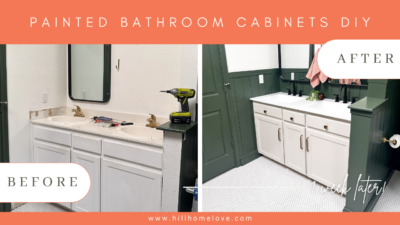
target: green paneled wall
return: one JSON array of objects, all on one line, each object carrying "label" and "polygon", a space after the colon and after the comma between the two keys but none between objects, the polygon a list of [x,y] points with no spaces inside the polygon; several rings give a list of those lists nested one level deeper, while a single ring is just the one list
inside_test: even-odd
[{"label": "green paneled wall", "polygon": [[356,103],[351,106],[352,120],[351,126],[348,180],[348,186],[351,190],[346,197],[346,204],[344,211],[362,212],[363,211],[372,211],[380,196],[373,193],[367,193],[365,200],[363,193],[358,192],[356,197],[354,197],[355,192],[360,174],[362,175],[361,179],[364,180],[370,178],[370,180],[382,180],[379,184],[381,187],[390,180],[395,167],[395,157],[398,150],[392,149],[388,143],[383,143],[381,139],[385,137],[389,138],[400,131],[399,126],[400,121],[398,116],[400,112],[398,101],[400,97],[400,80],[369,80],[369,84],[367,97]]},{"label": "green paneled wall", "polygon": [[231,100],[230,104],[233,111],[233,115],[235,123],[234,127],[236,135],[236,143],[237,149],[236,153],[239,153],[240,165],[243,165],[251,161],[259,156],[257,149],[254,118],[253,106],[250,98],[273,93],[279,92],[279,76],[277,71],[273,70],[268,73],[263,73],[264,81],[263,85],[259,83],[259,74],[255,75],[238,76],[236,75],[229,75],[231,87],[230,92]]},{"label": "green paneled wall", "polygon": [[[331,99],[335,99],[335,93],[340,95],[340,99],[342,102],[344,92],[344,88],[340,94],[340,87],[340,86],[328,84],[326,81],[325,83],[321,83],[314,88],[321,93],[324,93],[325,97]],[[357,97],[357,101],[367,96],[368,88],[366,87],[347,87],[347,93],[348,101],[351,101],[352,97]],[[282,77],[286,79],[290,79],[293,71],[295,72],[295,80],[299,80],[302,78],[307,81],[310,80],[305,77],[308,71],[307,69],[282,69]],[[299,90],[303,90],[303,95],[308,95],[313,89],[309,82],[296,82],[296,86],[297,94]],[[288,88],[292,89],[292,84],[288,87],[288,82],[280,80],[280,92],[287,92]]]},{"label": "green paneled wall", "polygon": [[[280,91],[279,84],[279,69],[274,69],[228,73],[227,63],[224,45],[219,45],[219,51],[221,59],[224,83],[229,83],[229,86],[227,86],[228,106],[232,128],[232,133],[235,150],[235,156],[236,166],[241,166],[259,157],[260,155],[257,150],[253,106],[250,98],[268,94],[275,93]],[[260,84],[259,81],[259,75],[263,75],[264,83]]]}]

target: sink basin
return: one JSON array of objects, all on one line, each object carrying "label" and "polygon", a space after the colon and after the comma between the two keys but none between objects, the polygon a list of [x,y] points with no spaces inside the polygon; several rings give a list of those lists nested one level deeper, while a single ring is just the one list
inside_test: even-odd
[{"label": "sink basin", "polygon": [[350,115],[350,109],[348,108],[349,104],[345,104],[340,102],[327,102],[321,101],[309,106],[309,107],[314,109],[326,111],[338,113],[349,113]]},{"label": "sink basin", "polygon": [[297,96],[283,95],[277,95],[275,98],[276,101],[283,103],[291,103],[296,102],[301,100],[305,100],[304,99]]},{"label": "sink basin", "polygon": [[290,104],[299,101],[303,100],[305,99],[297,96],[288,95],[283,93],[279,93],[277,94],[273,94],[267,95],[262,98],[262,100],[266,100],[269,102],[271,102],[283,104]]},{"label": "sink basin", "polygon": [[351,115],[349,107],[350,103],[345,104],[341,102],[335,102],[331,99],[325,99],[322,101],[310,101],[306,100],[308,96],[301,96],[303,97],[289,95],[286,93],[280,92],[256,97],[249,99],[259,104],[264,104],[271,105],[283,108],[287,110],[295,110],[308,113],[325,116],[342,120],[351,121]]},{"label": "sink basin", "polygon": [[49,120],[50,121],[58,123],[86,123],[91,121],[91,119],[83,117],[65,116],[56,116],[54,117],[50,117],[48,118]]},{"label": "sink basin", "polygon": [[163,131],[157,130],[154,128],[145,127],[135,126],[124,126],[120,128],[118,128],[119,133],[122,133],[129,136],[140,138],[160,139],[163,139]]}]

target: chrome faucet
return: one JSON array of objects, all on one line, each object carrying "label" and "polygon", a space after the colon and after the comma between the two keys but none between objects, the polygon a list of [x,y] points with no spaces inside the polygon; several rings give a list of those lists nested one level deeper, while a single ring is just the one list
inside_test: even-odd
[{"label": "chrome faucet", "polygon": [[77,109],[72,109],[72,112],[75,112],[74,116],[77,117],[84,117],[85,116],[82,112],[81,108],[79,106],[75,105],[73,105],[77,107]]},{"label": "chrome faucet", "polygon": [[288,84],[289,87],[292,82],[293,84],[293,88],[292,95],[295,96],[296,96],[296,92],[295,83],[294,81],[290,80]]}]

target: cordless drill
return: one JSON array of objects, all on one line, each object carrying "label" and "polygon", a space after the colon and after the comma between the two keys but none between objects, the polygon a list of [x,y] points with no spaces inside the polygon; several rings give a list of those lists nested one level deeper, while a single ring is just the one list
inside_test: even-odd
[{"label": "cordless drill", "polygon": [[179,112],[172,112],[170,115],[170,121],[173,123],[184,123],[188,124],[191,123],[191,114],[189,111],[189,107],[188,100],[189,98],[193,98],[195,95],[195,91],[194,89],[180,88],[176,88],[169,90],[160,92],[164,92],[174,95],[175,98],[177,98],[181,105],[181,111]]}]

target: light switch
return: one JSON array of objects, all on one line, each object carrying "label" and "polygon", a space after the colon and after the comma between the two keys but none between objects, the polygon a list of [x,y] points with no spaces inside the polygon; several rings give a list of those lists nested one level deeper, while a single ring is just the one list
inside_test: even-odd
[{"label": "light switch", "polygon": [[48,96],[47,92],[43,92],[42,95],[42,103],[47,103],[48,101]]},{"label": "light switch", "polygon": [[296,79],[294,77],[294,73],[291,73],[291,80],[292,80]]},{"label": "light switch", "polygon": [[262,84],[264,83],[263,75],[259,75],[259,83]]}]

